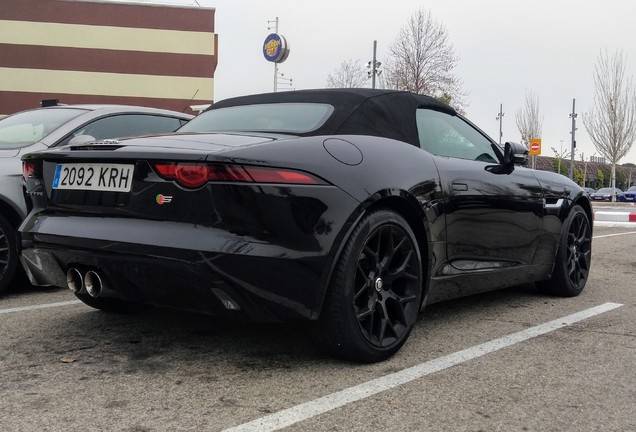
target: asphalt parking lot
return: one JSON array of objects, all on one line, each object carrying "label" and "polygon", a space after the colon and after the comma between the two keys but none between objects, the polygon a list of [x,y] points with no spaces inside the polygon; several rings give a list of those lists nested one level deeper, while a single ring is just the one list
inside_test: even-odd
[{"label": "asphalt parking lot", "polygon": [[620,227],[595,227],[592,270],[587,287],[579,297],[566,299],[541,296],[529,285],[435,305],[427,309],[404,348],[391,360],[373,365],[359,365],[336,360],[317,351],[307,336],[309,328],[296,325],[271,325],[220,322],[208,317],[161,309],[135,315],[108,315],[77,303],[67,289],[38,289],[23,282],[0,300],[0,431],[219,431],[223,430],[364,431],[636,431],[636,316],[634,284],[636,273],[636,224]]}]

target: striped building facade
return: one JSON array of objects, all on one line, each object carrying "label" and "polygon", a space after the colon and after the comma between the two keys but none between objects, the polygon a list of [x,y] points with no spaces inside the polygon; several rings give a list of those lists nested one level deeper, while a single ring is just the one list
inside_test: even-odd
[{"label": "striped building facade", "polygon": [[88,103],[111,103],[141,105],[190,112],[189,105],[208,104],[213,101],[214,74],[217,64],[218,41],[214,29],[214,9],[134,3],[117,3],[86,0],[0,0],[0,114],[8,114],[21,110],[39,106],[42,99],[56,99],[65,104]]}]

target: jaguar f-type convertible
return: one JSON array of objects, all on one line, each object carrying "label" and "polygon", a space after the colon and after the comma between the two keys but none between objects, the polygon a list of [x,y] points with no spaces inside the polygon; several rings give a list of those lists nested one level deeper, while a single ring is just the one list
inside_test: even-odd
[{"label": "jaguar f-type convertible", "polygon": [[318,343],[337,355],[366,363],[386,359],[403,346],[425,304],[520,284],[533,283],[551,295],[576,296],[583,290],[590,270],[592,218],[590,201],[584,190],[562,175],[527,169],[527,147],[511,142],[501,147],[452,108],[432,98],[400,91],[357,89],[297,91],[239,97],[217,102],[174,134],[91,143],[29,154],[23,157],[25,187],[34,207],[21,226],[22,259],[33,284],[67,286],[83,303],[104,311],[123,312],[139,310],[155,305],[260,321],[314,320]]}]

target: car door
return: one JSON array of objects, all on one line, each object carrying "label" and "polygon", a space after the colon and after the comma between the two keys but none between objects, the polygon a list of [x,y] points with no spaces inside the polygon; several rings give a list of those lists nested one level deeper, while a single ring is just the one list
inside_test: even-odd
[{"label": "car door", "polygon": [[444,210],[446,221],[447,260],[451,267],[445,271],[465,270],[469,271],[507,267],[532,263],[540,236],[543,212],[543,198],[540,185],[530,169],[517,166],[507,170],[500,164],[501,152],[495,144],[475,127],[460,117],[429,109],[419,108],[416,116],[421,148],[437,156],[434,160],[439,172],[444,198]]}]

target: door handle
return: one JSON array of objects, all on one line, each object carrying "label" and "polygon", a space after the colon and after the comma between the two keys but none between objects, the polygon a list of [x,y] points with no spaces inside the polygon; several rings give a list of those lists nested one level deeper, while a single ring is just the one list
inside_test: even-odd
[{"label": "door handle", "polygon": [[467,184],[461,183],[457,183],[453,182],[452,185],[452,189],[455,191],[468,191],[468,187]]}]

